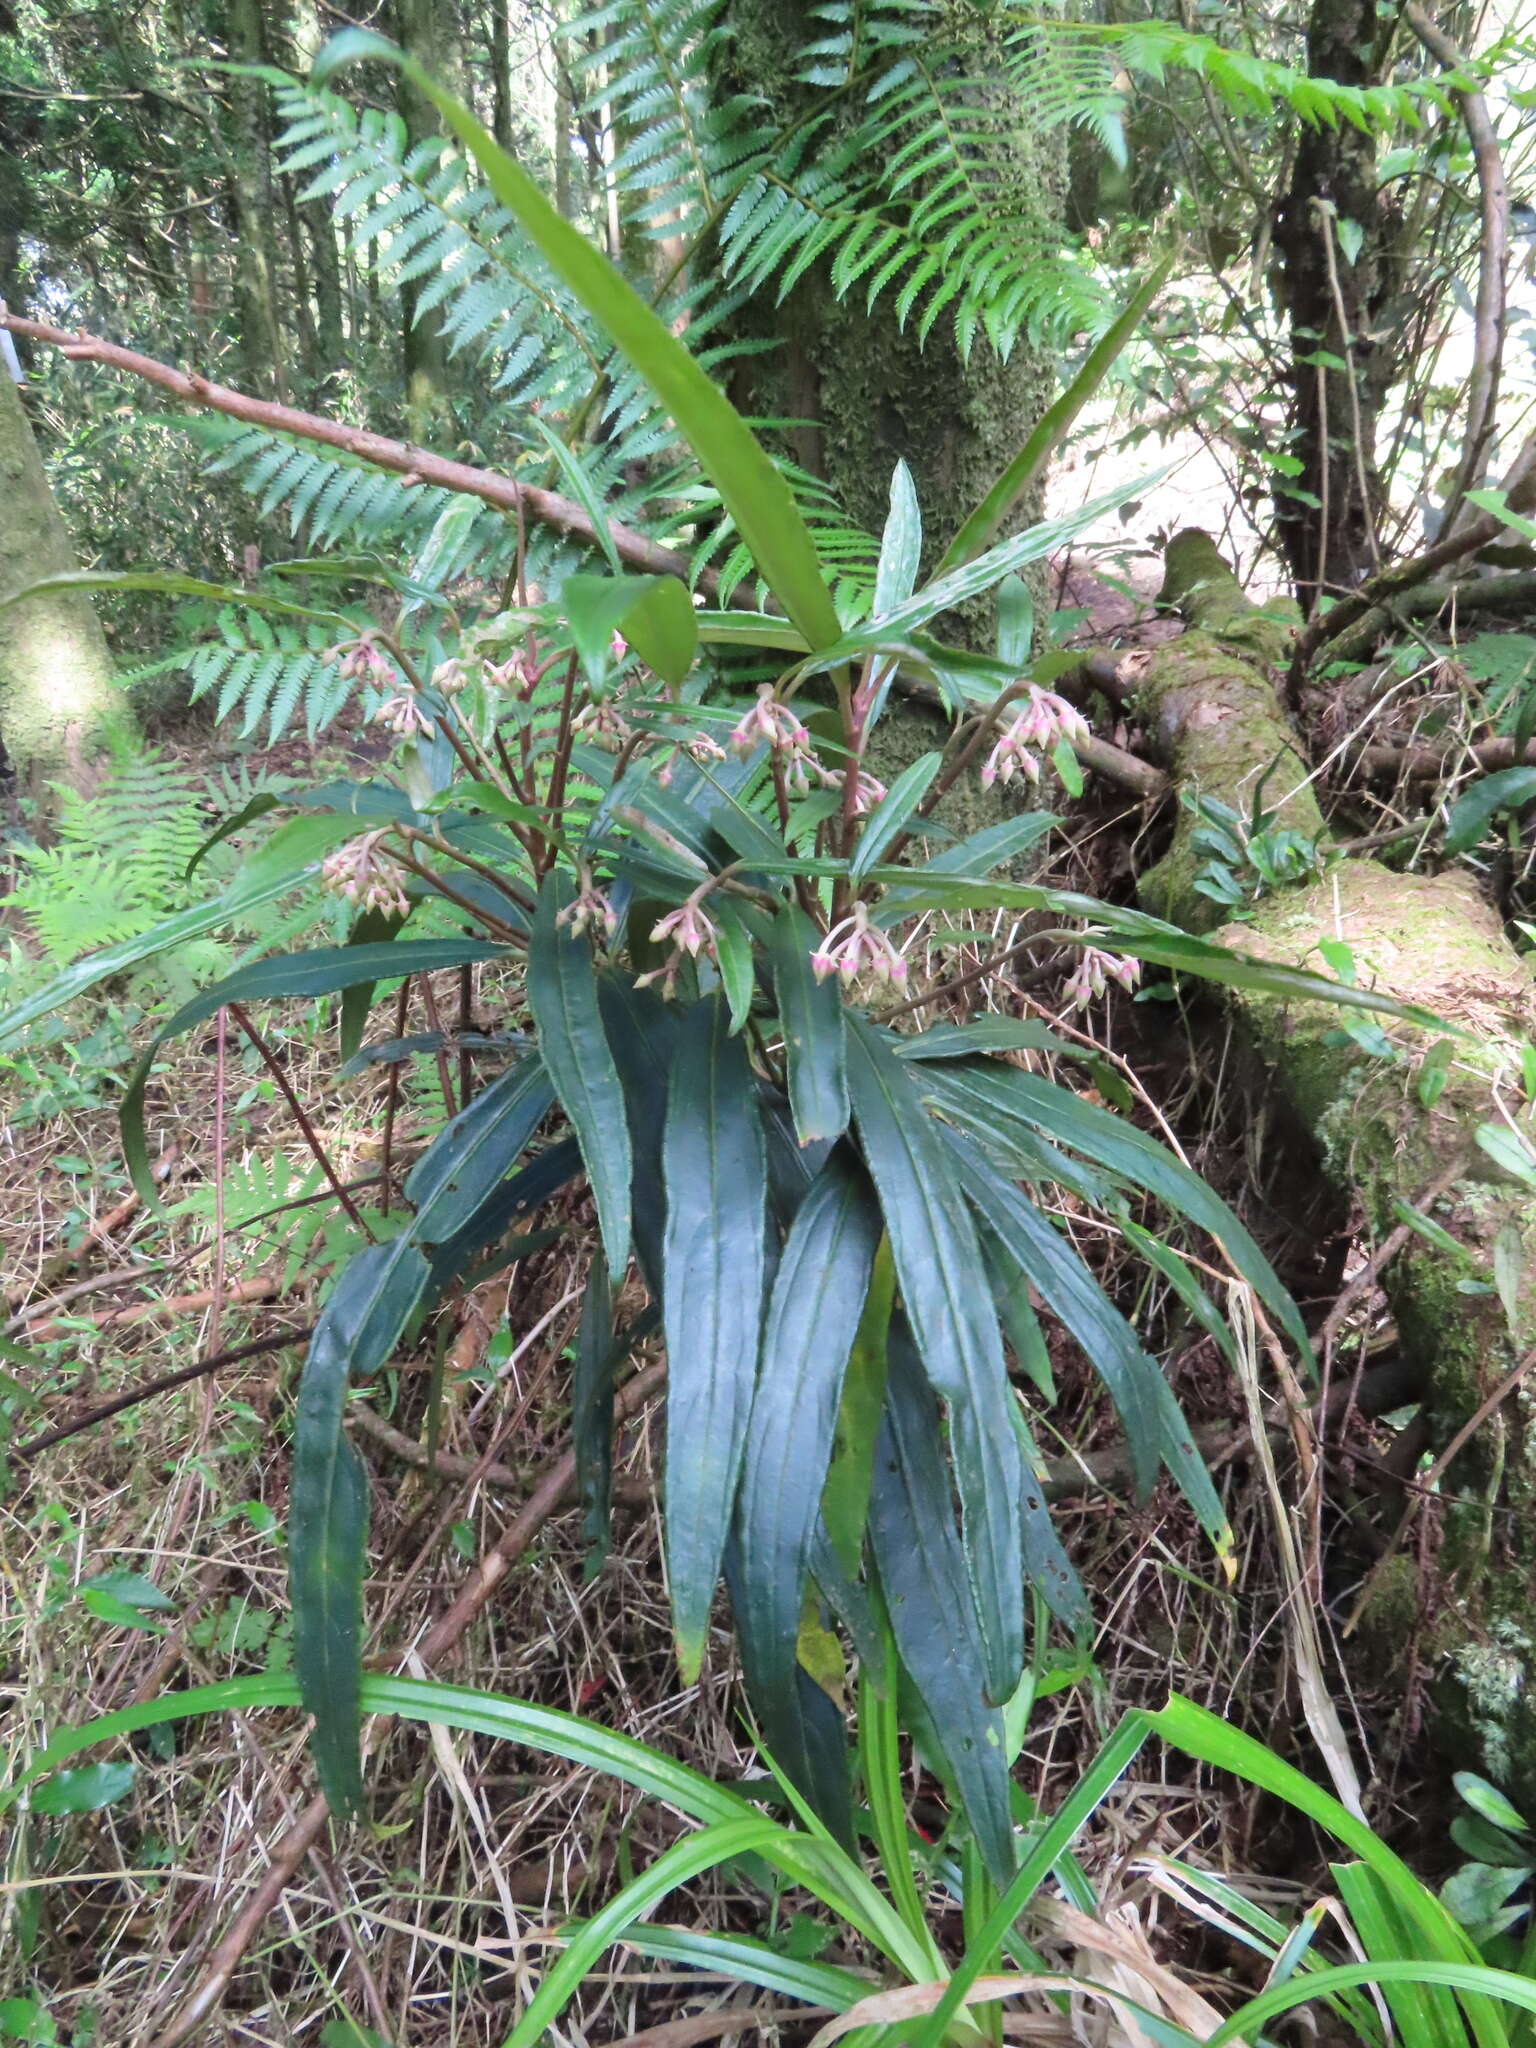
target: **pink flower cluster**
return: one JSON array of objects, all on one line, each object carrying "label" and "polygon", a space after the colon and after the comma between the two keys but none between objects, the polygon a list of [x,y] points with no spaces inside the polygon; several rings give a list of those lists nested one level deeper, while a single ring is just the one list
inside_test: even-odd
[{"label": "pink flower cluster", "polygon": [[383,723],[388,730],[403,738],[428,737],[434,732],[434,722],[426,713],[416,695],[410,691],[403,691],[383,703],[374,713],[374,722]]},{"label": "pink flower cluster", "polygon": [[1013,717],[994,746],[981,772],[981,783],[987,787],[998,781],[1006,785],[1020,772],[1032,784],[1039,784],[1043,759],[1061,739],[1070,742],[1086,740],[1090,730],[1080,713],[1060,695],[1030,684],[1025,709]]},{"label": "pink flower cluster", "polygon": [[400,873],[383,852],[382,844],[388,837],[389,827],[366,833],[334,850],[322,863],[322,885],[366,911],[377,910],[404,917],[410,908],[402,883]]},{"label": "pink flower cluster", "polygon": [[864,975],[898,989],[905,986],[908,972],[907,961],[886,933],[871,924],[868,909],[862,903],[829,931],[810,957],[816,979],[824,980],[835,974],[848,986]]},{"label": "pink flower cluster", "polygon": [[618,927],[618,918],[604,892],[595,886],[589,876],[584,876],[582,885],[572,902],[557,914],[556,925],[568,929],[574,936],[589,932],[611,942]]},{"label": "pink flower cluster", "polygon": [[1064,991],[1071,1006],[1082,1009],[1093,999],[1102,998],[1111,980],[1129,993],[1141,978],[1141,965],[1136,960],[1087,946]]},{"label": "pink flower cluster", "polygon": [[328,650],[326,659],[338,661],[340,675],[343,679],[385,685],[393,683],[396,678],[394,665],[375,643],[371,630],[364,630],[354,642],[340,642]]},{"label": "pink flower cluster", "polygon": [[717,928],[697,900],[691,896],[683,905],[659,919],[650,933],[653,942],[671,941],[672,951],[664,966],[637,977],[636,987],[646,987],[659,982],[663,996],[671,997],[675,990],[679,969],[685,955],[697,959],[701,955],[717,961]]}]

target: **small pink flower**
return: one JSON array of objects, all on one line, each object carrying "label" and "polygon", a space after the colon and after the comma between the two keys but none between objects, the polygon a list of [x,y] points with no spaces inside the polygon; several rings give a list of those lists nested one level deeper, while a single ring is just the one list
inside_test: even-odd
[{"label": "small pink flower", "polygon": [[650,935],[653,942],[669,940],[681,951],[696,959],[702,953],[714,957],[718,930],[702,908],[691,899],[677,909],[664,916],[655,924]]},{"label": "small pink flower", "polygon": [[366,682],[381,686],[394,683],[396,675],[393,663],[376,645],[371,629],[365,629],[356,640],[339,642],[327,651],[325,659],[338,662],[340,675],[344,680]]},{"label": "small pink flower", "polygon": [[[678,752],[685,754],[697,763],[706,764],[726,760],[726,751],[708,734],[700,731],[681,743]],[[674,753],[657,772],[657,781],[664,789],[671,786],[677,758]]]},{"label": "small pink flower", "polygon": [[801,796],[808,791],[814,762],[808,730],[788,706],[776,698],[772,684],[762,684],[759,689],[757,701],[738,723],[728,738],[731,751],[744,759],[763,743],[778,757],[786,769],[790,787]]},{"label": "small pink flower", "polygon": [[585,876],[582,886],[571,903],[557,914],[556,924],[569,930],[574,935],[589,933],[600,936],[606,941],[611,941],[617,929],[618,918],[605,894]]},{"label": "small pink flower", "polygon": [[833,927],[809,957],[817,980],[825,980],[835,974],[848,986],[866,974],[876,981],[899,989],[907,983],[908,963],[888,935],[871,924],[867,907],[858,903],[850,915]]},{"label": "small pink flower", "polygon": [[1086,947],[1077,966],[1065,986],[1064,993],[1072,1007],[1081,1008],[1104,995],[1108,982],[1113,981],[1129,993],[1141,979],[1141,964],[1132,958],[1116,955],[1094,947]]},{"label": "small pink flower", "polygon": [[1074,707],[1057,694],[1031,684],[1025,709],[1014,716],[996,743],[980,775],[984,787],[999,781],[1006,785],[1020,772],[1032,784],[1039,783],[1043,758],[1062,740],[1079,743],[1090,736],[1086,722]]},{"label": "small pink flower", "polygon": [[442,694],[449,697],[455,696],[466,687],[469,679],[462,661],[455,656],[437,665],[432,674],[432,686]]},{"label": "small pink flower", "polygon": [[594,745],[608,752],[619,753],[634,734],[634,728],[622,714],[615,699],[609,698],[600,703],[590,703],[583,708],[572,722],[573,729]]},{"label": "small pink flower", "polygon": [[610,646],[610,656],[616,662],[622,662],[627,656],[629,652],[629,645],[620,633],[616,629],[612,635]]},{"label": "small pink flower", "polygon": [[389,699],[374,712],[374,721],[383,723],[390,731],[403,738],[432,735],[434,728],[433,721],[426,715],[414,693],[405,691]]},{"label": "small pink flower", "polygon": [[[854,817],[864,817],[883,800],[887,793],[886,786],[877,778],[860,767],[855,772],[856,779],[852,810]],[[822,781],[829,787],[844,787],[846,783],[846,772],[823,772]]]},{"label": "small pink flower", "polygon": [[390,828],[382,828],[347,842],[326,857],[321,870],[322,885],[365,910],[377,910],[404,917],[410,907],[401,882],[400,872],[387,858],[382,848]]}]

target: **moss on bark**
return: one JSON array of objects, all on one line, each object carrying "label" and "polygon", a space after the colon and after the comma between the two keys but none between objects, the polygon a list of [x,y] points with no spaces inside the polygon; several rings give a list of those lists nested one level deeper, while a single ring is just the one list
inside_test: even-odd
[{"label": "moss on bark", "polygon": [[[1322,969],[1322,940],[1348,945],[1357,981],[1417,1005],[1464,1031],[1442,1091],[1426,1106],[1419,1087],[1424,1055],[1438,1034],[1403,1026],[1394,1059],[1375,1057],[1341,1029],[1338,1009],[1236,989],[1224,993],[1262,1065],[1315,1147],[1323,1175],[1378,1241],[1440,1182],[1425,1211],[1436,1240],[1412,1239],[1381,1276],[1404,1356],[1422,1368],[1435,1435],[1446,1442],[1536,1339],[1536,1201],[1474,1142],[1477,1127],[1495,1115],[1493,1084],[1536,1021],[1533,976],[1468,874],[1402,875],[1369,858],[1337,859],[1313,881],[1261,897],[1246,920],[1215,929],[1217,941],[1287,963]],[[1446,1584],[1430,1646],[1445,1658],[1442,1733],[1475,1747],[1488,1774],[1536,1798],[1536,1628],[1529,1623],[1536,1545],[1536,1417],[1512,1397],[1452,1468],[1440,1564]],[[1246,810],[1265,771],[1280,821],[1316,839],[1325,828],[1269,670],[1286,652],[1270,621],[1257,620],[1214,552],[1181,535],[1172,597],[1197,615],[1202,629],[1158,651],[1143,687],[1144,706],[1165,746],[1176,785]],[[1184,815],[1168,854],[1142,878],[1144,904],[1190,929],[1211,931],[1222,913],[1192,887],[1195,859]],[[1402,1564],[1381,1597],[1400,1605]],[[1384,1645],[1391,1633],[1373,1624],[1368,1640]]]}]

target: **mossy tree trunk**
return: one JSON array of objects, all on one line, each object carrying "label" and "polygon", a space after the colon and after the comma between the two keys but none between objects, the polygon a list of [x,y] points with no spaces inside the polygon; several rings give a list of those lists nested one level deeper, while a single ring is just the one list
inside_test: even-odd
[{"label": "mossy tree trunk", "polygon": [[[408,439],[429,446],[455,434],[450,397],[447,341],[438,311],[417,312],[424,281],[413,278],[401,286],[404,321],[402,338]],[[394,0],[395,35],[402,49],[449,91],[465,97],[463,52],[454,10],[442,0]],[[413,148],[442,134],[441,122],[432,103],[409,79],[402,76],[397,103]]]},{"label": "mossy tree trunk", "polygon": [[[1443,1034],[1394,1025],[1395,1057],[1376,1057],[1341,1028],[1338,1008],[1233,990],[1224,994],[1268,1078],[1308,1138],[1331,1188],[1378,1243],[1415,1208],[1428,1219],[1383,1268],[1382,1283],[1405,1358],[1420,1369],[1435,1437],[1447,1443],[1536,1340],[1536,1197],[1477,1145],[1477,1127],[1497,1119],[1496,1082],[1513,1101],[1514,1046],[1530,1033],[1536,1004],[1532,975],[1469,874],[1401,874],[1372,857],[1335,857],[1315,879],[1259,897],[1246,921],[1222,924],[1222,909],[1196,889],[1195,818],[1182,809],[1171,847],[1139,885],[1145,908],[1248,951],[1326,973],[1325,941],[1347,945],[1357,981],[1427,1010],[1462,1031],[1440,1092],[1424,1084],[1427,1052]],[[1434,1617],[1424,1648],[1439,1654],[1449,1681],[1442,1700],[1457,1742],[1476,1741],[1482,1769],[1536,1797],[1536,1632],[1530,1592],[1536,1561],[1536,1393],[1517,1386],[1451,1468],[1438,1600],[1416,1588],[1414,1614]],[[1160,738],[1178,792],[1218,799],[1247,816],[1260,781],[1276,822],[1323,843],[1328,833],[1273,680],[1286,658],[1292,627],[1249,606],[1207,535],[1185,532],[1169,546],[1164,598],[1189,618],[1193,630],[1154,653],[1140,701]],[[1402,1650],[1408,1634],[1387,1627],[1373,1636]]]},{"label": "mossy tree trunk", "polygon": [[[0,742],[13,772],[25,778],[34,790],[61,774],[84,788],[88,783],[92,758],[109,738],[131,735],[134,720],[114,677],[112,659],[93,607],[86,595],[72,590],[40,596],[0,610]],[[0,601],[44,578],[70,573],[77,567],[65,529],[50,492],[40,455],[16,385],[0,366]]]}]

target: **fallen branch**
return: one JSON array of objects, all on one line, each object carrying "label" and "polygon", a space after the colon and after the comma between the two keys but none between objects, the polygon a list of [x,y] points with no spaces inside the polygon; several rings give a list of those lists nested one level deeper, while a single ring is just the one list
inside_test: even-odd
[{"label": "fallen branch", "polygon": [[45,1450],[151,1398],[257,1356],[306,1340],[311,1331],[307,1326],[274,1333],[218,1353],[172,1373],[134,1387],[66,1423],[58,1425],[14,1448],[11,1455],[20,1460],[29,1460]]},{"label": "fallen branch", "polygon": [[[199,1312],[213,1306],[217,1290],[207,1289],[195,1293],[100,1311],[36,1325],[29,1323],[24,1331],[28,1342],[42,1342],[70,1334],[79,1323],[91,1323],[101,1331],[132,1326],[147,1321]],[[225,1303],[253,1302],[273,1299],[283,1291],[279,1274],[262,1274],[226,1287],[221,1296]],[[51,1304],[38,1304],[38,1314],[45,1313]]]},{"label": "fallen branch", "polygon": [[1517,753],[1513,738],[1497,737],[1473,743],[1457,741],[1395,745],[1383,741],[1367,745],[1354,758],[1354,765],[1366,776],[1399,775],[1415,780],[1436,780],[1460,768],[1473,767],[1486,771],[1504,769],[1520,763],[1536,763],[1536,740],[1530,741]]},{"label": "fallen branch", "polygon": [[[439,456],[422,448],[232,389],[83,331],[72,332],[6,312],[0,315],[0,327],[58,349],[71,360],[101,363],[149,382],[191,405],[279,433],[320,443],[404,478],[410,484],[428,484],[473,497],[498,509],[598,544],[594,522],[578,503],[559,494],[497,473]],[[620,558],[644,572],[690,577],[688,560],[620,523],[610,523],[609,530]]]}]

